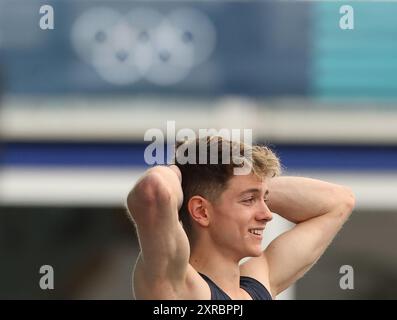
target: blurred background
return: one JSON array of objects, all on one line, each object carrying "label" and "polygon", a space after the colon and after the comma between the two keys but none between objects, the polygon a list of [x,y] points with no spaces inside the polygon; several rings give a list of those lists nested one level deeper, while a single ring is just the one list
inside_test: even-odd
[{"label": "blurred background", "polygon": [[[249,1],[72,1],[0,0],[0,299],[132,299],[131,274],[138,251],[136,234],[125,213],[124,200],[129,189],[146,168],[143,154],[147,144],[142,137],[149,128],[165,129],[167,120],[176,121],[176,128],[247,128],[252,129],[255,142],[269,144],[281,158],[285,174],[307,176],[347,185],[354,190],[357,200],[355,213],[313,269],[293,287],[280,295],[279,299],[397,299],[397,214],[397,2]],[[354,10],[354,30],[342,30],[339,26],[341,4],[351,4]],[[42,290],[39,285],[41,265],[51,265],[54,269],[54,290]],[[354,270],[354,290],[342,290],[339,285],[341,265],[351,265]],[[47,4],[54,8],[54,29],[42,30],[39,25],[41,6]],[[281,219],[275,219],[264,245],[290,225]]]}]

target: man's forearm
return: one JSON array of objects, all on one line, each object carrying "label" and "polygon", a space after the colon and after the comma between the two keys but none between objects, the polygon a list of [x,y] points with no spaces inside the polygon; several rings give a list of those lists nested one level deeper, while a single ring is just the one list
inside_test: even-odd
[{"label": "man's forearm", "polygon": [[314,179],[299,177],[277,177],[269,179],[268,185],[269,187],[269,209],[290,221],[297,223],[331,212],[341,206],[354,206],[354,198],[351,192],[348,188],[338,185]]}]

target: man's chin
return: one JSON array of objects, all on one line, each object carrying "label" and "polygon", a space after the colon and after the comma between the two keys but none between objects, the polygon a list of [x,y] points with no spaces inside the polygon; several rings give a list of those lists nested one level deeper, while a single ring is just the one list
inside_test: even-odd
[{"label": "man's chin", "polygon": [[256,253],[257,254],[253,256],[255,257],[260,257],[262,255],[263,251],[261,249],[260,251]]},{"label": "man's chin", "polygon": [[258,249],[254,250],[251,250],[249,254],[249,257],[260,257],[262,254],[263,253],[262,249]]}]

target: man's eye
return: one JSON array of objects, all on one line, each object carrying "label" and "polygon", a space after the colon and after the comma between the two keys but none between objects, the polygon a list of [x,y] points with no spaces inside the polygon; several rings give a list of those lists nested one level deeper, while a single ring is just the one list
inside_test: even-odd
[{"label": "man's eye", "polygon": [[268,203],[270,201],[268,200],[270,199],[266,198],[264,200],[265,203]]},{"label": "man's eye", "polygon": [[251,204],[254,202],[254,198],[251,198],[243,200],[244,203]]}]

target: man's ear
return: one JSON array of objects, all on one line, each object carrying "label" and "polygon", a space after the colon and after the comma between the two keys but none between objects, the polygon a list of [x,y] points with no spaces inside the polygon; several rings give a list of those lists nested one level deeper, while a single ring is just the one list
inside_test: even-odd
[{"label": "man's ear", "polygon": [[187,207],[192,219],[198,223],[203,227],[207,227],[209,224],[208,202],[206,199],[200,196],[192,196],[188,202]]}]

